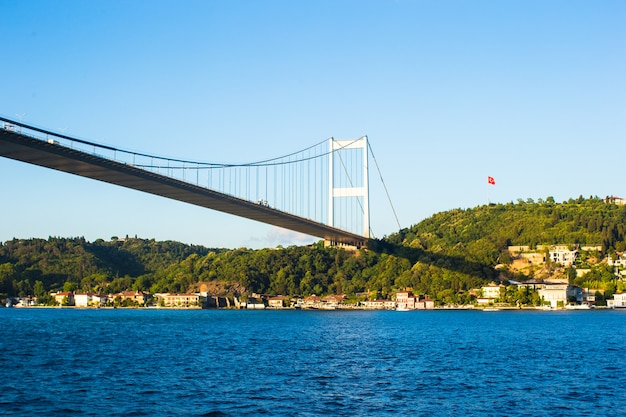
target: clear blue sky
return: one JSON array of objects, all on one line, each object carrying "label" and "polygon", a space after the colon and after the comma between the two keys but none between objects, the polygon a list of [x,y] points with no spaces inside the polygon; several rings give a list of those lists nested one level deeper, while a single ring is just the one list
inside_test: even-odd
[{"label": "clear blue sky", "polygon": [[[27,1],[1,0],[0,114],[54,130],[127,149],[174,157],[224,162],[247,162],[297,151],[327,138],[348,139],[368,135],[402,227],[409,227],[437,212],[498,202],[554,197],[557,202],[580,196],[626,196],[624,149],[626,142],[626,1],[531,1],[401,1],[154,1]],[[128,235],[220,247],[271,247],[312,241],[269,226],[134,191],[0,158],[0,242],[14,238],[83,236],[89,240]],[[378,237],[397,232],[396,221],[380,187],[372,198],[372,229]],[[496,186],[487,186],[487,175],[495,177]]]}]

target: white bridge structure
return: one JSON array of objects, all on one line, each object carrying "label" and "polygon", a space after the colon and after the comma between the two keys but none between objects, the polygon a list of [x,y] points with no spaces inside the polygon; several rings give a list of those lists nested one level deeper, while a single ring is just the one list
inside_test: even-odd
[{"label": "white bridge structure", "polygon": [[323,239],[330,245],[341,245],[363,247],[373,235],[370,226],[369,177],[369,156],[375,161],[367,136],[352,140],[325,140],[303,150],[278,157],[244,164],[233,164],[171,158],[130,151],[54,132],[0,116],[0,156],[154,194],[296,231]]}]

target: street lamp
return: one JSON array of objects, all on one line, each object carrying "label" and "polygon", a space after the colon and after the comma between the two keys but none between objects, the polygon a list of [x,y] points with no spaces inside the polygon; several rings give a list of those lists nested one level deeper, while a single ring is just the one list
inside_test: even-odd
[{"label": "street lamp", "polygon": [[20,135],[22,132],[22,125],[21,127],[22,119],[28,114],[24,113],[21,113],[23,114],[16,114],[16,118],[17,117],[19,118],[20,126]]}]

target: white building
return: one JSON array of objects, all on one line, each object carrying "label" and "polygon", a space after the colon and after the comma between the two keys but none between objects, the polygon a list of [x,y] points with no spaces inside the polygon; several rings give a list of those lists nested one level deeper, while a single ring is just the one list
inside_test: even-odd
[{"label": "white building", "polygon": [[74,296],[74,305],[77,307],[86,307],[90,305],[91,303],[91,294],[85,293],[75,293]]},{"label": "white building", "polygon": [[29,296],[27,297],[20,297],[16,299],[17,303],[13,306],[18,307],[29,307],[36,306],[37,304],[37,298],[35,297]]},{"label": "white building", "polygon": [[626,308],[626,293],[622,293],[618,294],[614,294],[613,307],[614,308]]},{"label": "white building", "polygon": [[579,303],[583,300],[581,288],[567,284],[554,284],[546,283],[544,288],[538,289],[538,293],[544,302],[549,302],[552,308],[556,308],[560,306],[563,307],[572,299]]},{"label": "white building", "polygon": [[503,289],[505,289],[505,286],[501,284],[497,286],[495,283],[487,286],[482,287],[481,290],[482,294],[482,298],[485,298],[490,300],[494,300],[500,298]]},{"label": "white building", "polygon": [[107,296],[103,295],[87,293],[74,293],[74,305],[77,307],[83,307],[94,306],[105,305],[107,300]]},{"label": "white building", "polygon": [[97,305],[104,306],[106,303],[108,298],[107,295],[101,294],[92,294],[91,299],[91,304],[93,305]]},{"label": "white building", "polygon": [[557,263],[563,266],[569,266],[573,264],[578,254],[578,250],[570,250],[561,248],[557,248],[549,251],[549,256],[553,263]]}]

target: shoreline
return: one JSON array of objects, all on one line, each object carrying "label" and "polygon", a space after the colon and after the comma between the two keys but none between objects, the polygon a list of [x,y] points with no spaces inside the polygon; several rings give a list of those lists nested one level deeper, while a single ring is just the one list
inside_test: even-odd
[{"label": "shoreline", "polygon": [[138,307],[97,307],[91,306],[87,307],[77,306],[12,306],[10,307],[0,306],[0,309],[17,309],[21,310],[36,309],[56,309],[79,310],[161,310],[200,311],[204,310],[209,311],[301,311],[321,312],[342,311],[364,311],[368,312],[377,311],[414,312],[456,311],[497,312],[525,311],[566,312],[574,311],[619,310],[626,311],[626,308],[611,308],[607,306],[597,306],[587,309],[550,308],[538,307],[495,307],[477,308],[472,306],[440,307],[436,307],[432,309],[415,309],[398,311],[394,309],[378,309],[355,307],[317,308],[308,308],[304,307],[300,308],[291,307],[279,308],[272,308],[268,307],[261,309],[229,308],[206,308],[196,307],[160,307],[156,306]]}]

